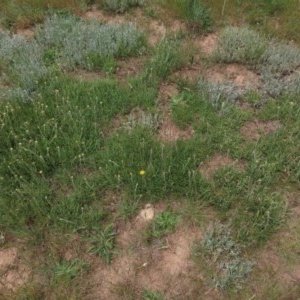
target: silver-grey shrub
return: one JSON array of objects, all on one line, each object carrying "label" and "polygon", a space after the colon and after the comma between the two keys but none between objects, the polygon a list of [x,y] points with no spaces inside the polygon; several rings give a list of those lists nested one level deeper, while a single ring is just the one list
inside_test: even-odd
[{"label": "silver-grey shrub", "polygon": [[274,74],[267,72],[266,72],[262,74],[263,87],[261,91],[265,94],[274,98],[278,97],[284,94],[299,94],[300,92],[300,73],[284,77],[277,77],[272,75]]},{"label": "silver-grey shrub", "polygon": [[68,17],[55,15],[47,18],[44,24],[37,30],[36,34],[38,42],[48,48],[55,48],[58,54],[58,60],[61,65],[68,69],[73,69],[77,67],[92,69],[100,62],[108,58],[115,57],[121,57],[129,55],[139,54],[143,50],[144,44],[143,34],[132,24],[118,25],[103,25],[96,21],[86,22],[71,16]]},{"label": "silver-grey shrub", "polygon": [[250,65],[254,66],[262,62],[264,58],[264,55],[268,45],[267,40],[254,31],[250,29],[246,28],[230,27],[226,27],[220,34],[218,40],[218,44],[217,49],[213,52],[213,57],[215,61],[229,63],[241,63]]},{"label": "silver-grey shrub", "polygon": [[215,107],[223,109],[228,104],[234,104],[244,96],[250,89],[246,87],[242,88],[237,86],[231,82],[225,82],[221,83],[211,82],[203,80],[198,81],[198,93],[202,95],[202,97],[206,99]]},{"label": "silver-grey shrub", "polygon": [[213,284],[216,288],[225,289],[230,287],[241,288],[241,284],[252,270],[254,263],[248,260],[243,259],[242,256],[241,248],[232,238],[232,234],[230,224],[223,225],[219,221],[214,223],[210,224],[205,233],[203,239],[200,243],[196,243],[194,249],[194,254],[197,256],[201,256],[207,261],[209,265],[215,269],[215,276],[213,276]]},{"label": "silver-grey shrub", "polygon": [[43,60],[43,48],[34,40],[29,40],[19,35],[13,35],[11,36],[3,32],[0,36],[0,63],[2,71],[2,77],[6,78],[19,87],[29,91],[34,89],[37,85],[40,79],[46,75],[48,71]]},{"label": "silver-grey shrub", "polygon": [[280,73],[293,71],[300,66],[300,49],[294,46],[289,45],[281,43],[270,43],[268,48],[264,55],[264,65],[265,63],[264,69],[268,69],[271,72],[276,72]]}]

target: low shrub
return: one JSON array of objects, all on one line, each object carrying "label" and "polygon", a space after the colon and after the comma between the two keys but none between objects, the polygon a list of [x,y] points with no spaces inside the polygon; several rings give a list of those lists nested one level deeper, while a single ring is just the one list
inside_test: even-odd
[{"label": "low shrub", "polygon": [[251,29],[246,28],[230,27],[226,27],[220,34],[218,40],[218,46],[213,55],[213,59],[218,62],[233,63],[237,63],[246,64],[251,66],[255,66],[263,62],[268,45],[267,40]]},{"label": "low shrub", "polygon": [[209,226],[204,235],[203,239],[200,243],[196,243],[194,247],[194,254],[197,256],[203,257],[214,273],[213,282],[214,287],[224,290],[233,287],[237,289],[241,288],[241,284],[245,281],[247,274],[252,272],[253,262],[243,259],[240,245],[233,240],[230,225],[224,225],[218,222],[216,222]]},{"label": "low shrub", "polygon": [[142,33],[132,24],[124,25],[102,25],[97,22],[93,22],[87,23],[72,16],[64,17],[58,15],[54,15],[46,19],[45,23],[37,29],[36,34],[38,42],[48,48],[54,48],[57,53],[59,63],[64,67],[68,69],[72,69],[79,67],[89,69],[101,68],[107,60],[111,60],[112,58],[123,57],[130,55],[138,55],[143,51],[145,44],[145,40]]}]

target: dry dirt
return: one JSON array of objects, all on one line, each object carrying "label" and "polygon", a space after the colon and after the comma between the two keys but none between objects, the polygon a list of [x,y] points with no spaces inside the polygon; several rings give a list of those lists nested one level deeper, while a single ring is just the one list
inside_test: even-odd
[{"label": "dry dirt", "polygon": [[20,287],[24,285],[29,278],[30,274],[28,267],[23,263],[18,255],[18,249],[13,247],[9,248],[5,248],[0,250],[0,294],[4,289],[9,290],[15,290]]},{"label": "dry dirt", "polygon": [[[131,293],[131,297],[139,295],[145,290],[159,291],[163,293],[167,299],[174,299],[180,295],[188,295],[193,286],[191,283],[195,268],[194,263],[190,258],[193,241],[201,239],[201,232],[196,227],[182,226],[174,234],[170,235],[162,242],[155,242],[150,245],[146,244],[143,238],[147,227],[156,213],[161,210],[164,206],[159,205],[155,206],[148,204],[137,216],[133,221],[127,223],[121,228],[117,238],[117,253],[111,265],[105,265],[99,261],[97,267],[95,267],[92,275],[93,285],[92,293],[89,299],[95,299],[99,297],[103,299],[120,299],[121,295],[126,298],[124,295]],[[145,217],[145,210],[147,210],[151,218]]]},{"label": "dry dirt", "polygon": [[178,89],[174,84],[165,82],[161,84],[159,89],[158,102],[160,113],[160,118],[158,132],[158,139],[164,142],[173,142],[177,140],[182,139],[182,140],[191,138],[193,136],[194,132],[192,128],[181,129],[176,125],[172,119],[171,115],[170,102],[173,96],[179,93]]},{"label": "dry dirt", "polygon": [[241,88],[245,88],[258,89],[261,85],[259,77],[255,72],[249,70],[244,66],[237,64],[229,64],[225,65],[215,65],[209,68],[206,72],[206,76],[207,80],[216,82],[220,83],[225,82],[231,82],[236,86]]},{"label": "dry dirt", "polygon": [[169,116],[165,116],[161,122],[160,126],[159,127],[158,138],[163,142],[173,142],[179,140],[183,140],[191,138],[194,134],[194,130],[190,127],[186,129],[180,129]]},{"label": "dry dirt", "polygon": [[197,38],[195,41],[195,46],[201,50],[201,52],[208,56],[211,55],[216,48],[217,44],[217,37],[218,37],[217,33],[212,33],[210,34],[209,34],[203,38]]},{"label": "dry dirt", "polygon": [[205,73],[205,70],[201,64],[200,63],[198,64],[193,64],[193,65],[188,67],[184,67],[177,71],[173,72],[172,77],[176,80],[180,79],[188,82],[195,82],[200,79],[204,77]]},{"label": "dry dirt", "polygon": [[232,167],[238,170],[239,171],[244,171],[245,169],[245,165],[242,161],[233,160],[230,156],[226,155],[216,154],[209,158],[205,161],[199,166],[199,170],[203,176],[209,180],[211,180],[213,176],[213,175],[218,169],[226,167]]},{"label": "dry dirt", "polygon": [[275,132],[282,127],[281,123],[277,120],[270,121],[264,122],[257,120],[253,120],[255,121],[248,122],[242,127],[241,132],[244,137],[248,140],[253,141],[259,140],[260,138]]}]

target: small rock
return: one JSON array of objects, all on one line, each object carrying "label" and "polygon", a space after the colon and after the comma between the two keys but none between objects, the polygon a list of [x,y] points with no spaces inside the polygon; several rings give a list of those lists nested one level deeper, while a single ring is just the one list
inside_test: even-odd
[{"label": "small rock", "polygon": [[139,216],[143,219],[147,221],[149,221],[153,219],[154,217],[154,209],[152,205],[153,204],[146,204],[144,209],[141,210]]}]

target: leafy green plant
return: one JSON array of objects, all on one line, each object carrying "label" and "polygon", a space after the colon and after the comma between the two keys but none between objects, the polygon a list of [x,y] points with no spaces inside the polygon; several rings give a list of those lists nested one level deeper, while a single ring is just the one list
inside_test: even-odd
[{"label": "leafy green plant", "polygon": [[107,225],[104,229],[99,232],[94,232],[94,235],[89,238],[89,243],[90,241],[91,245],[88,251],[96,254],[97,255],[101,256],[108,265],[111,262],[114,251],[113,252],[115,244],[114,242],[116,234],[113,224],[109,224],[111,225]]},{"label": "leafy green plant", "polygon": [[230,225],[224,225],[218,222],[216,222],[209,226],[204,235],[203,239],[200,243],[196,243],[194,247],[194,255],[203,257],[208,265],[213,266],[212,270],[214,271],[213,282],[214,287],[224,290],[230,287],[241,288],[241,284],[245,279],[248,273],[252,272],[253,262],[245,260],[241,257],[241,247],[232,239],[231,234],[232,236]]},{"label": "leafy green plant", "polygon": [[164,296],[160,293],[148,290],[147,290],[145,291],[144,291],[143,295],[143,299],[146,300],[164,300]]},{"label": "leafy green plant", "polygon": [[54,280],[56,283],[60,283],[63,281],[64,283],[68,283],[77,276],[82,273],[89,268],[89,264],[78,259],[75,259],[71,261],[65,261],[61,263],[55,265],[54,270]]},{"label": "leafy green plant", "polygon": [[178,222],[178,217],[175,213],[168,209],[168,210],[158,214],[153,221],[151,228],[151,237],[156,238],[160,238],[173,231]]}]

